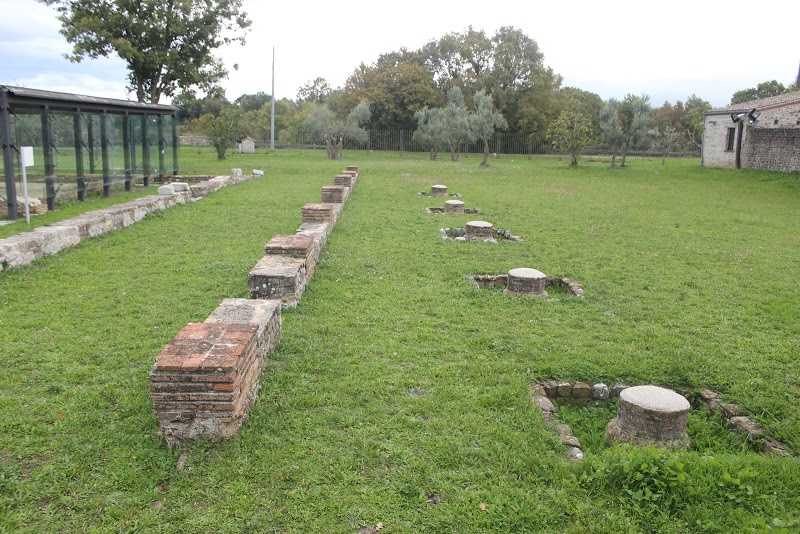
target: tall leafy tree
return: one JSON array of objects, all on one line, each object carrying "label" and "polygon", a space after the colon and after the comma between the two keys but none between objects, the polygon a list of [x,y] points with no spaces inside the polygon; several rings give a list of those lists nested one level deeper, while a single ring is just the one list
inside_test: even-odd
[{"label": "tall leafy tree", "polygon": [[442,101],[442,95],[437,89],[430,71],[426,69],[414,55],[405,51],[397,53],[382,55],[374,65],[368,66],[362,63],[347,80],[343,89],[341,105],[347,109],[362,100],[370,101],[373,119],[370,127],[413,130],[415,122],[414,114],[424,107],[437,104]]},{"label": "tall leafy tree", "polygon": [[788,88],[776,80],[771,80],[760,83],[754,88],[750,88],[737,91],[733,94],[731,101],[732,105],[780,95],[789,92],[791,88]]},{"label": "tall leafy tree", "polygon": [[332,93],[332,89],[329,83],[325,78],[317,77],[313,81],[309,81],[298,89],[297,96],[298,103],[307,102],[318,104],[323,104]]},{"label": "tall leafy tree", "polygon": [[234,100],[235,104],[239,105],[244,112],[257,111],[261,109],[266,104],[271,104],[271,96],[262,91],[251,94],[243,94]]},{"label": "tall leafy tree", "polygon": [[42,3],[56,8],[62,26],[61,33],[74,48],[68,58],[73,61],[117,55],[127,63],[129,88],[140,102],[158,103],[162,96],[172,96],[179,91],[195,87],[207,89],[226,76],[227,72],[221,60],[213,56],[213,51],[225,44],[236,42],[244,43],[245,34],[251,23],[246,13],[241,10],[243,0],[36,0]]},{"label": "tall leafy tree", "polygon": [[587,146],[592,130],[592,122],[587,116],[574,109],[567,109],[561,112],[557,120],[553,122],[548,130],[548,136],[560,149],[565,149],[569,152],[571,159],[571,166],[577,166],[579,153]]},{"label": "tall leafy tree", "polygon": [[483,159],[481,165],[488,166],[489,146],[489,139],[494,133],[496,129],[505,129],[509,126],[506,120],[500,113],[496,111],[491,97],[483,91],[478,91],[473,98],[475,109],[468,117],[468,122],[473,134],[480,138],[483,143]]}]

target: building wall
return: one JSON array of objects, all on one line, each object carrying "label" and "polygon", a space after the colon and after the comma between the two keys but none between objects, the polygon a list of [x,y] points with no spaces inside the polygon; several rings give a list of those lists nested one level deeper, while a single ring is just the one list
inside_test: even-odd
[{"label": "building wall", "polygon": [[[800,130],[800,101],[788,105],[760,108],[761,114],[754,125],[745,122],[742,134],[742,167],[763,169],[796,171],[799,167],[794,163],[800,156],[797,152],[800,148],[797,137],[790,130]],[[727,150],[728,128],[737,128],[731,119],[732,110],[707,113],[704,118],[703,144],[701,156],[702,165],[712,167],[735,168],[735,139],[733,150]],[[791,133],[770,134],[770,130]],[[755,144],[751,145],[752,138]],[[771,144],[776,145],[770,149]]]},{"label": "building wall", "polygon": [[[728,132],[729,128],[736,128],[737,125],[733,123],[729,113],[722,114],[707,114],[704,119],[703,142],[701,156],[701,161],[703,166],[728,168],[735,168],[735,138],[734,140],[734,150],[727,150]],[[744,136],[742,140],[746,139],[747,132],[745,127],[743,132]]]},{"label": "building wall", "polygon": [[742,151],[742,166],[748,168],[792,172],[800,172],[800,128],[758,128],[751,131],[747,144]]}]

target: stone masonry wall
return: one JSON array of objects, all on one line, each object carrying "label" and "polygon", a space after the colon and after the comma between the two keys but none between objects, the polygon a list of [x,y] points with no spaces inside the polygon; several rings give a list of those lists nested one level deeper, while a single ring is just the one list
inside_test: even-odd
[{"label": "stone masonry wall", "polygon": [[757,169],[790,172],[800,172],[800,128],[754,128],[750,133],[746,145],[742,151],[742,161],[743,167]]},{"label": "stone masonry wall", "polygon": [[255,177],[243,176],[232,177],[220,176],[187,187],[180,191],[171,190],[168,194],[151,195],[104,209],[93,211],[27,232],[22,233],[0,240],[0,271],[6,270],[30,264],[38,258],[56,253],[93,237],[124,228],[142,220],[149,213],[171,208],[176,205],[197,201],[225,186],[237,184]]},{"label": "stone masonry wall", "polygon": [[[797,171],[800,167],[794,163],[799,156],[787,144],[787,140],[797,138],[790,134],[775,134],[771,130],[787,131],[800,129],[800,103],[793,103],[760,108],[761,114],[756,122],[752,125],[746,122],[743,129],[742,148],[742,167],[771,170],[788,171]],[[707,112],[704,119],[702,154],[702,165],[712,167],[735,168],[735,150],[726,150],[727,144],[728,128],[737,128],[731,119],[731,110]],[[755,145],[750,149],[752,135],[756,137]],[[777,145],[773,151],[770,146],[771,142]],[[781,160],[788,157],[789,164]]]}]

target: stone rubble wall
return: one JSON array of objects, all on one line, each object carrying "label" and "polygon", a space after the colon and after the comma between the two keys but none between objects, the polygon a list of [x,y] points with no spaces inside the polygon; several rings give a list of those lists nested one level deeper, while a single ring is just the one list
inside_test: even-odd
[{"label": "stone rubble wall", "polygon": [[[189,323],[157,356],[150,378],[150,393],[155,415],[160,424],[159,434],[169,448],[177,448],[199,437],[214,439],[227,438],[235,435],[245,420],[256,399],[267,358],[282,338],[281,308],[297,306],[335,223],[339,218],[352,187],[338,186],[333,190],[338,201],[303,205],[303,223],[294,235],[274,235],[265,246],[265,255],[247,275],[251,299],[225,299],[204,323]],[[358,167],[348,167],[348,179],[353,187],[358,174]],[[205,188],[219,186],[213,179],[197,185]]]},{"label": "stone rubble wall", "polygon": [[800,172],[800,128],[754,128],[749,133],[746,145],[742,150],[742,165],[747,168],[788,172]]},{"label": "stone rubble wall", "polygon": [[148,196],[104,209],[93,211],[27,232],[22,233],[0,240],[0,271],[6,270],[30,264],[37,259],[76,245],[84,240],[113,231],[122,229],[142,220],[147,214],[196,201],[223,187],[240,183],[254,178],[254,176],[241,176],[233,177],[219,176],[190,186],[183,183],[161,186],[162,194]]}]

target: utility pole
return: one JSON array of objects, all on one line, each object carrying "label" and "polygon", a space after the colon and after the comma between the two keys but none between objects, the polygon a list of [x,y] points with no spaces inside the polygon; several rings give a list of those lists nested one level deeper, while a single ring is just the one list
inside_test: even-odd
[{"label": "utility pole", "polygon": [[275,48],[273,45],[272,72],[272,84],[271,107],[271,150],[275,151]]}]

